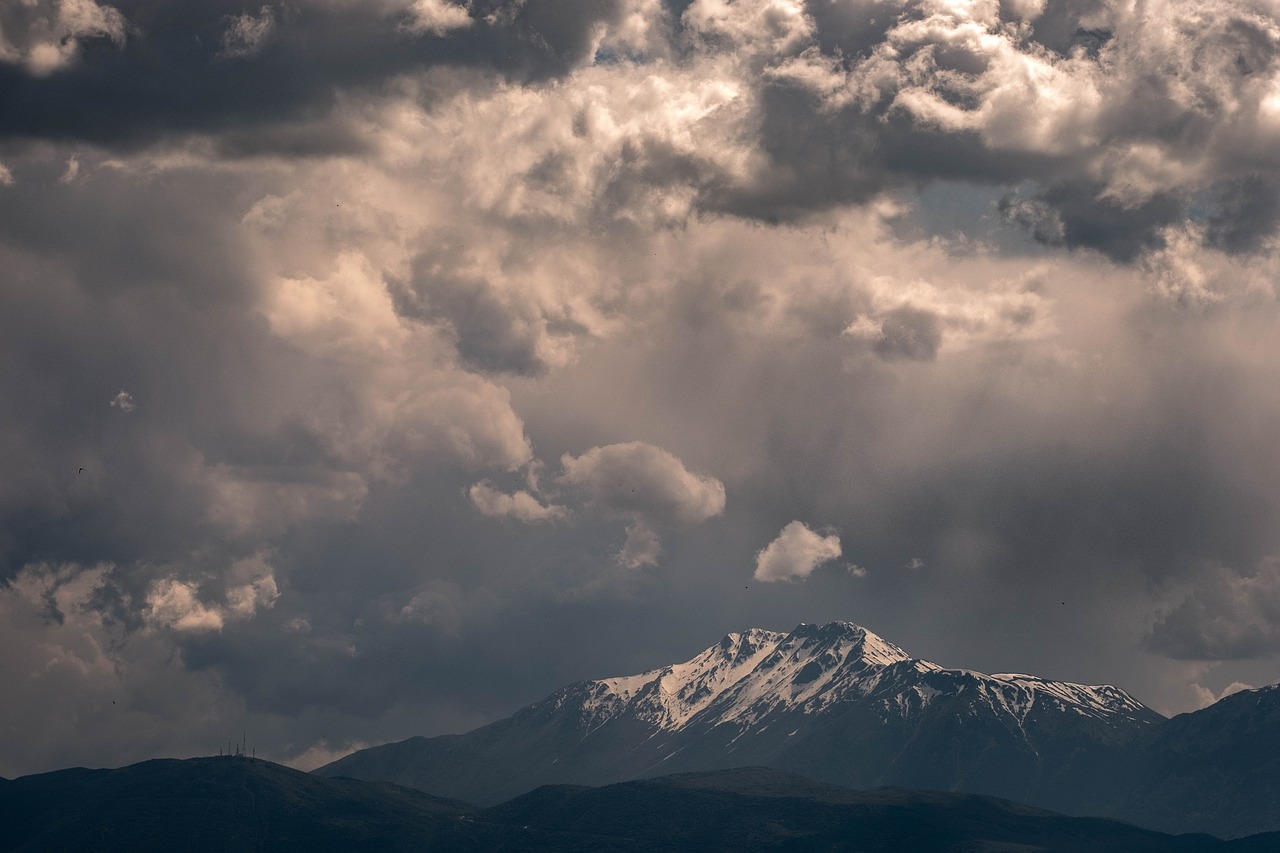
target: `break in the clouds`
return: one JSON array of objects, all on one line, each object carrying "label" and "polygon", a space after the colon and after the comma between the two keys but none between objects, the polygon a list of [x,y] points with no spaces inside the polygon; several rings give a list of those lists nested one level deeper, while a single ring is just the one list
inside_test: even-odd
[{"label": "break in the clouds", "polygon": [[[34,0],[0,8],[0,396],[0,593],[6,685],[0,775],[207,750],[248,727],[265,755],[308,763],[357,744],[471,728],[567,682],[668,664],[727,631],[847,618],[947,664],[1122,685],[1162,710],[1186,710],[1239,684],[1275,682],[1280,617],[1271,606],[1278,542],[1280,281],[1280,20],[1272,3],[937,0],[586,1]],[[795,518],[858,533],[844,542]]]},{"label": "break in the clouds", "polygon": [[788,523],[781,531],[778,536],[756,555],[755,580],[770,582],[795,580],[807,578],[816,568],[841,556],[842,552],[839,536],[835,533],[825,534],[814,531],[799,520]]}]

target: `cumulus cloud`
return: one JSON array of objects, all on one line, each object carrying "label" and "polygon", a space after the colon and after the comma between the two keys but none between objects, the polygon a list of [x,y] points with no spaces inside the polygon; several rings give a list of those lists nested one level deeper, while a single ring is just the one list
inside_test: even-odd
[{"label": "cumulus cloud", "polygon": [[663,549],[657,527],[690,527],[722,513],[725,505],[725,485],[713,476],[691,472],[674,454],[653,445],[639,441],[594,447],[578,456],[566,454],[561,457],[561,471],[546,485],[540,483],[540,462],[531,464],[528,479],[531,491],[519,490],[508,495],[484,480],[466,490],[471,502],[482,514],[491,517],[512,517],[527,523],[561,520],[571,515],[567,506],[539,498],[552,493],[577,504],[582,509],[630,517],[624,544],[616,553],[617,562],[628,568],[656,565]]},{"label": "cumulus cloud", "polygon": [[[882,572],[861,593],[887,635],[1003,659],[1028,671],[1089,671],[1176,706],[1205,672],[1167,658],[1213,658],[1220,684],[1270,679],[1266,572],[1203,574],[1202,563],[1249,567],[1276,547],[1277,309],[1275,9],[1254,3],[952,2],[471,2],[116,3],[39,2],[0,4],[0,184],[0,364],[0,445],[0,602],[4,679],[31,704],[3,714],[31,726],[61,695],[78,697],[18,763],[25,769],[143,757],[192,740],[154,715],[128,718],[157,736],[91,749],[92,702],[123,685],[177,717],[229,725],[246,707],[284,755],[303,755],[327,733],[333,746],[468,728],[583,674],[621,671],[641,640],[654,659],[677,659],[711,607],[752,624],[724,594],[762,542],[760,518],[858,518],[858,563],[930,570]],[[839,547],[835,535],[787,525],[765,571],[797,580]],[[1165,658],[1129,657],[1133,625],[1152,609],[1151,588],[1171,590],[1148,645]],[[1029,602],[1069,575],[1076,589],[1052,631]],[[823,609],[822,583],[793,586],[797,606]],[[607,639],[586,645],[564,623]],[[497,641],[517,627],[528,649]],[[921,626],[920,607],[950,615]],[[236,566],[254,552],[272,569]],[[57,42],[51,65],[31,52]]]},{"label": "cumulus cloud", "polygon": [[636,441],[592,448],[579,456],[565,455],[560,459],[563,470],[559,481],[583,494],[589,501],[616,511],[634,513],[664,524],[677,525],[698,524],[723,512],[725,505],[725,487],[716,477],[690,472],[677,457],[662,448]]},{"label": "cumulus cloud", "polygon": [[147,617],[153,624],[175,630],[196,632],[221,630],[224,623],[224,616],[220,608],[206,606],[199,600],[197,586],[193,583],[171,578],[154,583],[146,595]]},{"label": "cumulus cloud", "polygon": [[439,36],[453,30],[469,27],[472,23],[467,4],[455,4],[446,0],[414,0],[409,8],[410,18],[409,28],[416,32],[424,32]]},{"label": "cumulus cloud", "polygon": [[129,392],[122,390],[109,400],[109,405],[114,408],[117,408],[126,413],[134,411],[137,406],[136,401]]},{"label": "cumulus cloud", "polygon": [[0,774],[6,777],[76,765],[118,766],[142,755],[179,756],[205,754],[224,714],[234,713],[236,702],[220,691],[215,678],[187,670],[169,632],[136,631],[114,614],[127,611],[133,602],[117,582],[117,567],[109,564],[35,563],[26,565],[0,587],[0,638],[7,653],[0,657],[0,675],[7,685],[21,686],[22,702],[5,702],[0,709],[0,728],[21,733],[0,756]]},{"label": "cumulus cloud", "polygon": [[414,277],[411,282],[396,285],[394,292],[397,310],[404,316],[441,325],[465,364],[479,370],[537,375],[558,359],[554,342],[548,332],[546,319],[536,304],[532,304],[526,293],[516,289],[500,290],[484,279],[455,274],[437,260],[424,256],[416,260]]},{"label": "cumulus cloud", "polygon": [[[386,81],[435,66],[490,69],[529,81],[562,75],[590,57],[603,24],[616,14],[618,3],[579,4],[567,15],[551,0],[495,5],[482,27],[471,27],[466,7],[443,1],[336,3],[314,0],[287,4],[288,13],[246,12],[227,18],[227,3],[201,0],[180,4],[131,4],[129,22],[113,8],[86,0],[42,0],[36,3],[5,4],[0,29],[8,40],[0,45],[0,61],[21,61],[25,75],[4,81],[30,94],[23,107],[0,118],[0,134],[28,135],[55,132],[91,140],[135,144],[169,131],[202,132],[220,120],[233,119],[248,133],[327,111],[335,105],[335,93],[362,87],[380,88]],[[61,116],[42,101],[50,96],[85,109],[110,105],[87,114]],[[79,49],[98,37],[116,41],[119,55],[109,58]],[[188,82],[194,75],[206,80],[211,98],[190,99]],[[180,32],[187,37],[182,51],[157,49],[155,44]],[[210,61],[235,59],[221,64],[225,73],[208,75]],[[283,143],[286,148],[297,142],[296,134],[285,133]],[[333,150],[333,139],[312,140]],[[424,49],[423,40],[444,41]]]},{"label": "cumulus cloud", "polygon": [[801,521],[795,520],[786,525],[775,539],[756,555],[755,579],[764,582],[787,581],[806,578],[819,566],[841,556],[842,552],[839,536],[834,533],[826,535],[813,531]]},{"label": "cumulus cloud", "polygon": [[259,610],[273,607],[279,595],[273,569],[261,553],[236,561],[227,573],[228,583],[221,602],[206,602],[200,598],[200,583],[171,576],[153,581],[146,593],[144,617],[150,625],[180,632],[200,633],[221,631],[227,622],[250,618]]},{"label": "cumulus cloud", "polygon": [[327,413],[338,422],[320,427],[332,442],[331,453],[375,477],[392,477],[407,460],[426,454],[441,453],[471,467],[513,470],[531,461],[531,449],[519,417],[511,408],[507,391],[473,374],[442,364],[439,340],[398,316],[391,296],[369,257],[348,251],[339,255],[333,268],[324,277],[279,277],[265,293],[260,307],[276,334],[321,361],[332,363],[335,376],[348,375],[348,391],[360,416],[354,422],[348,413]]},{"label": "cumulus cloud", "polygon": [[1242,691],[1256,689],[1255,685],[1248,684],[1243,682],[1236,681],[1229,684],[1221,690],[1216,692],[1199,684],[1193,685],[1200,702],[1200,707],[1207,707],[1229,696]]},{"label": "cumulus cloud", "polygon": [[568,509],[559,505],[542,503],[528,491],[522,490],[509,494],[495,488],[486,480],[471,486],[467,493],[472,503],[483,515],[491,517],[511,517],[526,523],[561,520],[568,515]]},{"label": "cumulus cloud", "polygon": [[618,562],[630,569],[656,565],[662,552],[661,541],[657,534],[642,517],[638,517],[626,528],[626,538],[623,546],[617,556]]},{"label": "cumulus cloud", "polygon": [[0,61],[17,61],[35,77],[45,77],[74,62],[83,42],[102,37],[123,47],[128,31],[128,23],[117,8],[89,0],[32,0],[9,5],[0,16]]},{"label": "cumulus cloud", "polygon": [[1259,657],[1280,652],[1280,559],[1267,558],[1250,573],[1238,572],[1224,566],[1217,566],[1205,572],[1179,602],[1158,615],[1147,637],[1148,644],[1152,649],[1177,659],[1190,660],[1224,660]]},{"label": "cumulus cloud", "polygon": [[226,29],[223,33],[219,57],[232,58],[249,56],[261,50],[276,24],[274,9],[268,5],[263,5],[256,16],[246,12],[228,19]]}]

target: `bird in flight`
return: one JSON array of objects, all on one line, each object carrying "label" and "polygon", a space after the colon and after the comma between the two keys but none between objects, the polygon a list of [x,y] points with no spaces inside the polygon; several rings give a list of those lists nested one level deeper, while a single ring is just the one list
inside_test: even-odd
[{"label": "bird in flight", "polygon": [[86,470],[82,467],[80,467],[78,471],[78,473],[82,473]]}]

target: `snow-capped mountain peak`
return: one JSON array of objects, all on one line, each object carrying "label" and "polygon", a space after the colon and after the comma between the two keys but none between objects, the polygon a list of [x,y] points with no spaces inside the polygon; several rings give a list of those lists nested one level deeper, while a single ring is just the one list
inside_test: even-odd
[{"label": "snow-capped mountain peak", "polygon": [[964,670],[953,670],[912,657],[898,646],[854,623],[835,622],[823,625],[803,623],[787,634],[757,628],[730,634],[690,660],[635,675],[587,682],[582,700],[583,720],[589,731],[623,714],[661,730],[674,731],[693,725],[712,727],[728,723],[745,729],[778,712],[819,713],[838,703],[865,700],[893,715],[913,715],[940,695],[972,697],[972,701],[1019,723],[1037,706],[1100,719],[1124,718],[1145,723],[1159,717],[1123,691],[1109,685],[1082,685],[1011,673],[991,675]]},{"label": "snow-capped mountain peak", "polygon": [[857,624],[801,624],[787,634],[758,629],[732,633],[688,660],[629,676],[578,682],[470,734],[416,739],[362,751],[330,765],[329,774],[383,779],[491,804],[547,783],[600,784],[667,773],[749,766],[783,767],[849,786],[898,785],[939,790],[964,790],[1014,798],[1077,791],[1117,749],[1141,743],[1167,721],[1114,686],[1065,683],[1016,673],[989,674],[945,667],[917,658]]}]

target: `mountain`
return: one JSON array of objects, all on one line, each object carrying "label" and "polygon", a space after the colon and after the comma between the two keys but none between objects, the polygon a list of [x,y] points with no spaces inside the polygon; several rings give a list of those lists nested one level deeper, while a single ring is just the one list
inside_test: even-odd
[{"label": "mountain", "polygon": [[1079,853],[1142,853],[1146,851],[1241,853],[1245,850],[1204,835],[1172,836],[1109,820],[1067,817],[994,798],[887,788],[858,792],[813,782],[788,773],[759,767],[698,774],[682,774],[600,787],[546,786],[483,812],[476,820],[521,827],[532,836],[527,848],[565,853],[610,850],[687,851],[861,851],[879,853],[954,851],[1072,851]]},{"label": "mountain", "polygon": [[1113,813],[1135,822],[1173,832],[1204,831],[1227,838],[1280,829],[1280,685],[1235,693],[1204,709],[1176,716],[1147,732],[1128,756],[1126,775],[1116,775]]},{"label": "mountain", "polygon": [[563,689],[507,718],[464,735],[419,738],[359,751],[316,771],[319,775],[382,780],[483,804],[496,803],[549,783],[597,785],[664,774],[758,765],[790,770],[831,783],[860,788],[883,785],[977,793],[1044,805],[1063,802],[1085,813],[1106,807],[1105,793],[1094,786],[1117,750],[1135,743],[1165,719],[1118,688],[1057,682],[1019,674],[991,675],[943,667],[916,658],[868,630],[847,622],[819,626],[803,624],[787,634],[756,629],[730,634],[689,661],[632,676],[582,682]]},{"label": "mountain", "polygon": [[114,770],[69,769],[6,781],[0,787],[0,851],[114,851],[211,853],[270,850],[282,853],[325,853],[329,851],[412,851],[427,849],[453,849],[464,838],[464,817],[476,811],[473,807],[388,784],[321,778],[272,763],[236,756],[184,760],[153,760]]},{"label": "mountain", "polygon": [[0,783],[0,853],[111,853],[269,850],[275,853],[432,850],[450,853],[588,853],[786,851],[958,853],[962,851],[1058,851],[1066,853],[1254,853],[1276,849],[1277,835],[1224,842],[1206,835],[1168,835],[1109,820],[1068,817],[989,797],[885,788],[856,792],[762,767],[677,775],[600,787],[547,786],[485,810],[386,784],[312,777],[277,765],[236,756],[178,761],[153,761],[115,770],[67,770]]}]

